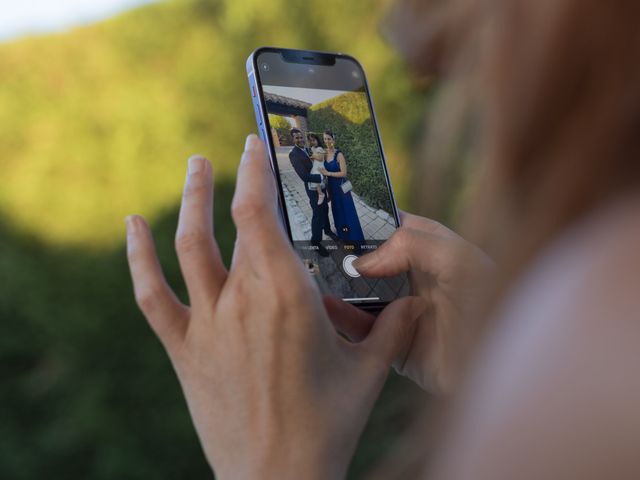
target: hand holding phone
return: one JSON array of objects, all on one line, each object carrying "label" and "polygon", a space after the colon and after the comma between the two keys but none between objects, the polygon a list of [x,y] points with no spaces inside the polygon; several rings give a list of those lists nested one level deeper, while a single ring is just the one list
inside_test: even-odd
[{"label": "hand holding phone", "polygon": [[390,363],[407,348],[415,320],[424,308],[424,302],[414,297],[400,299],[381,313],[371,334],[357,344],[350,343],[336,333],[328,318],[317,288],[278,225],[276,199],[262,141],[251,135],[241,161],[231,212],[238,234],[231,268],[227,271],[223,263],[212,231],[213,189],[211,164],[200,156],[190,159],[176,237],[176,250],[189,295],[189,306],[182,304],[165,281],[149,229],[140,216],[128,217],[127,234],[128,255],[137,303],[162,342],[177,373],[205,454],[218,478],[342,478],[370,412],[387,375]]},{"label": "hand holding phone", "polygon": [[[495,276],[495,264],[484,252],[443,225],[429,219],[401,212],[402,227],[383,245],[373,253],[356,261],[357,269],[369,277],[377,278],[406,273],[411,277],[412,295],[421,296],[429,306],[417,323],[408,350],[393,364],[398,373],[409,378],[424,389],[433,393],[451,393],[455,388],[460,377],[463,356],[468,342],[474,338],[480,325],[478,313],[485,304],[486,296]],[[375,316],[328,296],[324,301],[329,315],[337,329],[356,342],[367,336],[376,320]]]}]

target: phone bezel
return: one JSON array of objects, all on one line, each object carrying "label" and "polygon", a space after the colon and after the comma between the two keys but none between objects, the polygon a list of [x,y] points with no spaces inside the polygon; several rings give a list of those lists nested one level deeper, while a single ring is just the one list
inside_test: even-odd
[{"label": "phone bezel", "polygon": [[[327,60],[335,62],[336,58],[343,58],[355,63],[362,73],[364,87],[378,144],[379,153],[381,158],[386,184],[391,196],[391,201],[396,228],[401,226],[400,218],[389,174],[381,136],[366,73],[360,62],[354,57],[348,54],[274,47],[258,47],[249,56],[246,64],[247,74],[251,90],[253,86],[250,81],[252,76],[255,83],[256,95],[260,112],[256,112],[260,117],[262,124],[257,127],[262,129],[261,136],[268,146],[270,165],[277,182],[278,188],[279,209],[290,241],[294,246],[289,219],[286,209],[281,177],[277,163],[274,143],[270,134],[271,130],[265,101],[262,82],[258,70],[257,60],[260,54],[267,52],[282,54],[287,62],[309,64],[327,65]],[[357,307],[369,311],[378,311],[385,307],[390,302],[347,302]]]}]

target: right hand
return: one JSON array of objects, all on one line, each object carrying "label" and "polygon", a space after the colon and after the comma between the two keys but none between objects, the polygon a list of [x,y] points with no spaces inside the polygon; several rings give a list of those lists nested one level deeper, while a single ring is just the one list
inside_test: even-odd
[{"label": "right hand", "polygon": [[[401,212],[402,226],[377,250],[356,260],[353,264],[363,276],[374,278],[389,277],[408,272],[413,295],[421,296],[429,306],[418,321],[413,340],[405,351],[396,358],[394,366],[399,373],[409,378],[426,390],[436,393],[450,392],[455,385],[458,372],[458,359],[466,341],[474,331],[473,318],[485,299],[486,290],[495,269],[494,263],[484,252],[444,226],[433,220]],[[325,297],[325,304],[335,327],[354,341],[364,338],[375,322],[375,317],[333,297]]]}]

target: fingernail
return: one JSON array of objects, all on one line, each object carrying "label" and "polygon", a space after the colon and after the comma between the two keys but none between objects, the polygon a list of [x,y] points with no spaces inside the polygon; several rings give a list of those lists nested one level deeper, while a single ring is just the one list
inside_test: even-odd
[{"label": "fingernail", "polygon": [[204,170],[206,165],[206,159],[200,156],[194,155],[188,159],[188,174],[191,175],[200,172]]},{"label": "fingernail", "polygon": [[247,138],[245,144],[245,151],[256,150],[259,148],[260,141],[258,137],[254,134],[250,134]]},{"label": "fingernail", "polygon": [[137,227],[134,215],[130,215],[126,217],[125,218],[126,228],[128,234],[132,234],[136,232]]}]

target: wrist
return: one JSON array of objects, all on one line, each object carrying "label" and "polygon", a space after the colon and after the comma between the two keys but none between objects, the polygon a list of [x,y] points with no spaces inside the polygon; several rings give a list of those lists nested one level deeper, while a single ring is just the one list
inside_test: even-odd
[{"label": "wrist", "polygon": [[308,480],[321,480],[345,478],[348,466],[349,458],[345,463],[338,460],[340,454],[332,458],[321,459],[320,455],[310,454],[298,448],[287,452],[283,455],[266,455],[261,458],[247,459],[239,465],[231,466],[227,468],[214,468],[215,477],[222,480],[233,479],[254,479],[258,478],[286,480],[297,480],[301,478]]},{"label": "wrist", "polygon": [[[252,438],[245,438],[243,448],[213,452],[207,457],[218,479],[254,479],[259,478],[285,480],[293,479],[317,480],[338,479],[345,478],[351,458],[355,451],[358,435],[345,435],[319,425],[306,425],[305,428],[281,431],[276,434],[263,432]],[[312,432],[316,434],[305,433],[303,437],[302,432]]]}]

